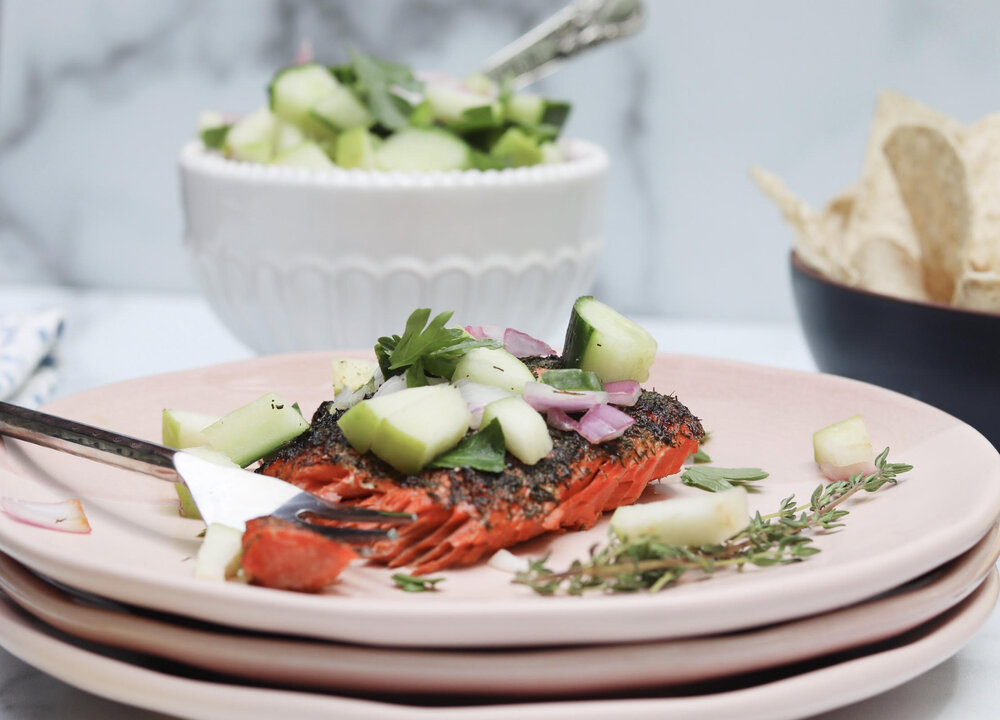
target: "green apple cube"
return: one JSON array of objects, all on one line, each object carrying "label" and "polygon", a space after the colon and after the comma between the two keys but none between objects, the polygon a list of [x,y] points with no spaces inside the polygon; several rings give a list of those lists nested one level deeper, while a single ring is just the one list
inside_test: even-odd
[{"label": "green apple cube", "polygon": [[[406,404],[386,415],[378,427],[371,442],[371,451],[400,472],[410,474],[418,472],[439,454],[455,446],[468,430],[471,418],[466,402],[458,389],[450,385],[434,385],[416,402]],[[396,393],[401,394],[418,388]]]},{"label": "green apple cube", "polygon": [[243,467],[248,466],[308,429],[309,425],[297,407],[286,402],[274,393],[268,393],[248,404],[231,412],[203,430],[203,434],[213,448],[224,453],[234,462]]},{"label": "green apple cube", "polygon": [[484,410],[481,427],[486,427],[494,419],[498,420],[503,431],[506,449],[523,463],[533,465],[552,451],[553,444],[545,419],[520,396],[513,396],[489,403]]},{"label": "green apple cube", "polygon": [[488,348],[474,348],[465,354],[458,362],[452,377],[453,382],[466,378],[482,384],[494,386],[518,394],[522,393],[525,383],[536,381],[535,377],[531,371],[523,362],[505,350]]},{"label": "green apple cube", "polygon": [[179,449],[207,445],[208,441],[202,431],[209,426],[219,420],[219,416],[184,410],[167,408],[162,411],[161,432],[162,444],[172,448]]},{"label": "green apple cube", "polygon": [[714,545],[724,541],[745,527],[750,522],[746,490],[739,486],[720,492],[621,507],[617,508],[611,518],[611,529],[623,542],[646,538],[670,545],[689,546]]},{"label": "green apple cube", "polygon": [[875,455],[862,415],[855,415],[820,430],[813,434],[814,457],[823,474],[832,480],[845,480],[858,472],[873,472]]},{"label": "green apple cube", "polygon": [[338,419],[337,423],[349,443],[359,452],[366,452],[371,449],[372,443],[382,421],[391,414],[410,404],[420,402],[428,397],[433,389],[430,385],[422,387],[409,388],[383,396],[374,397],[363,401],[348,410]]}]

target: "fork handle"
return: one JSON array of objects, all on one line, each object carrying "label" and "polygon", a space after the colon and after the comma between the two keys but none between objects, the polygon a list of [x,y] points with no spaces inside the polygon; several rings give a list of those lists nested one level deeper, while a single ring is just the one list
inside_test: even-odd
[{"label": "fork handle", "polygon": [[122,468],[139,471],[161,479],[177,482],[179,478],[173,464],[174,449],[85,424],[0,401],[0,434],[85,458]]}]

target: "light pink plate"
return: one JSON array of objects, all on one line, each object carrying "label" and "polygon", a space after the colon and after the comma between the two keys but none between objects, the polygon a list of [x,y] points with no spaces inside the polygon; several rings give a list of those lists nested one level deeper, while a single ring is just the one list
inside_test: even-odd
[{"label": "light pink plate", "polygon": [[12,559],[0,553],[0,588],[16,603],[42,621],[73,636],[107,646],[145,653],[203,669],[278,685],[366,693],[548,697],[674,686],[751,672],[823,656],[882,641],[909,630],[951,608],[975,590],[993,568],[1000,551],[1000,526],[994,526],[988,535],[962,556],[893,592],[850,607],[765,628],[707,637],[573,648],[465,651],[376,648],[225,631],[221,628],[191,627],[180,618],[151,617],[86,597],[80,599],[43,580]]},{"label": "light pink plate", "polygon": [[191,679],[154,670],[76,646],[49,633],[42,624],[17,611],[11,603],[0,600],[0,645],[27,663],[78,688],[125,704],[197,720],[272,720],[279,717],[300,720],[484,720],[598,720],[627,717],[631,720],[714,720],[733,716],[745,720],[791,720],[838,708],[874,696],[920,675],[957,652],[989,618],[999,594],[996,569],[977,590],[953,609],[907,636],[905,641],[839,662],[792,675],[758,678],[758,683],[738,689],[684,696],[653,695],[622,699],[467,705],[448,703],[441,706],[377,701]]},{"label": "light pink plate", "polygon": [[[916,466],[899,485],[846,503],[848,527],[816,538],[821,553],[800,564],[729,573],[655,594],[545,598],[510,582],[510,576],[485,565],[445,572],[440,592],[411,594],[396,590],[384,568],[353,566],[323,595],[309,595],[193,579],[191,562],[199,544],[200,522],[179,518],[171,485],[41,448],[9,442],[0,454],[0,494],[35,500],[82,497],[93,528],[90,535],[73,535],[35,528],[0,515],[0,549],[39,572],[70,585],[118,600],[232,626],[377,645],[437,647],[529,646],[616,643],[712,634],[784,621],[850,605],[900,585],[963,553],[982,537],[1000,514],[1000,460],[995,449],[971,427],[940,411],[891,391],[840,378],[696,357],[665,355],[658,357],[649,384],[661,392],[676,393],[713,433],[707,448],[718,466],[759,466],[770,472],[762,493],[751,496],[751,509],[771,512],[790,493],[805,501],[821,479],[812,460],[811,434],[818,428],[860,412],[877,447],[891,446],[890,459]],[[146,438],[158,438],[161,408],[172,407],[221,414],[272,390],[310,412],[330,394],[330,352],[264,358],[126,382],[65,398],[47,408],[52,412]],[[535,556],[551,551],[551,566],[564,566],[607,537],[606,523],[588,532],[545,537],[515,549],[519,554]],[[653,486],[644,499],[699,493],[671,481]]]}]

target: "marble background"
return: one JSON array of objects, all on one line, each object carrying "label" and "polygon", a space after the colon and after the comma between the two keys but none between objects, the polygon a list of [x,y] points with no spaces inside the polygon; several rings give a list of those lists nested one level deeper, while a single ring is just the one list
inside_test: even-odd
[{"label": "marble background", "polygon": [[[808,200],[818,204],[857,177],[875,95],[882,87],[900,90],[968,121],[1000,108],[1000,3],[990,0],[715,0],[702,2],[650,0],[648,24],[640,36],[582,57],[542,83],[541,90],[575,103],[569,133],[605,144],[614,159],[606,219],[608,250],[596,292],[625,310],[679,317],[786,319],[793,315],[786,265],[792,234],[749,179],[747,169],[757,163],[777,173]],[[182,242],[175,159],[202,108],[243,112],[259,104],[274,68],[290,61],[301,38],[312,38],[320,60],[341,61],[347,45],[423,67],[462,73],[561,6],[563,0],[386,0],[371,2],[286,0],[0,0],[0,282],[112,288],[193,289]]]}]

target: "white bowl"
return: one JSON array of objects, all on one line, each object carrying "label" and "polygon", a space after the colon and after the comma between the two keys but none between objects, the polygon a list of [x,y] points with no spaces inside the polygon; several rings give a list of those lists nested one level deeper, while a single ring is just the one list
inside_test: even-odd
[{"label": "white bowl", "polygon": [[340,170],[319,171],[236,162],[206,150],[199,141],[187,144],[180,154],[180,175],[186,223],[185,240],[199,281],[215,311],[238,338],[260,353],[371,346],[379,335],[400,333],[410,312],[419,307],[455,311],[454,322],[515,327],[545,339],[557,336],[565,325],[573,300],[590,290],[603,244],[602,220],[608,157],[600,147],[581,141],[567,142],[570,159],[562,163],[501,170],[412,173]]}]

